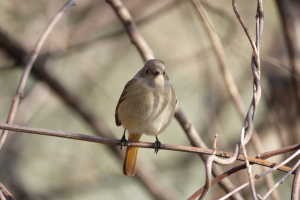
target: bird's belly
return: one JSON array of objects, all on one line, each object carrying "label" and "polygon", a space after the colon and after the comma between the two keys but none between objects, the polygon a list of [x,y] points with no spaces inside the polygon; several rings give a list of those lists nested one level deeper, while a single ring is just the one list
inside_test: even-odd
[{"label": "bird's belly", "polygon": [[167,93],[160,93],[155,91],[151,91],[151,87],[145,92],[132,95],[130,97],[134,99],[126,99],[130,101],[124,101],[120,107],[119,113],[119,117],[122,123],[123,127],[127,129],[129,133],[143,133],[149,135],[156,135],[165,130],[168,125],[169,125],[174,114],[175,106],[175,102],[171,99],[171,94]]}]

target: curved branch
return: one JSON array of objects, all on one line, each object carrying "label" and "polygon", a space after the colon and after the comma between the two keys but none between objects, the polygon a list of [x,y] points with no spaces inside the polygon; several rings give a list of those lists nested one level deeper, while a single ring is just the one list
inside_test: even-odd
[{"label": "curved branch", "polygon": [[[30,57],[27,63],[25,68],[21,79],[16,93],[13,99],[8,117],[6,123],[8,124],[12,124],[14,120],[20,100],[23,96],[24,89],[29,75],[33,65],[42,46],[47,37],[64,13],[73,5],[74,5],[77,0],[69,0],[58,12],[50,22],[45,30],[40,37],[31,53]],[[7,137],[8,131],[3,131],[0,137],[0,149],[1,149]]]}]

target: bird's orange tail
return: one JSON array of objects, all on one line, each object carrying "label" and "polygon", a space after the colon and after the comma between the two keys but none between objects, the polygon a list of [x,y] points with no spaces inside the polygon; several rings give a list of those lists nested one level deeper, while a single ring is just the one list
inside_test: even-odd
[{"label": "bird's orange tail", "polygon": [[[136,172],[137,167],[137,163],[138,147],[127,147],[124,159],[123,166],[123,171],[124,175],[134,176]],[[140,141],[141,135],[143,134],[131,134],[129,133],[128,141]]]}]

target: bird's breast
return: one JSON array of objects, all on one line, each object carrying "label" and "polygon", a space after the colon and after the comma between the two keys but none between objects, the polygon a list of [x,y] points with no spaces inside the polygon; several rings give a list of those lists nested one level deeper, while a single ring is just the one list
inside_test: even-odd
[{"label": "bird's breast", "polygon": [[157,134],[164,130],[169,124],[174,114],[176,101],[176,97],[174,97],[173,90],[172,86],[168,87],[150,86],[142,82],[140,82],[132,87],[126,96],[126,98],[120,105],[118,111],[119,118],[125,128],[131,133],[143,133],[151,135]]}]

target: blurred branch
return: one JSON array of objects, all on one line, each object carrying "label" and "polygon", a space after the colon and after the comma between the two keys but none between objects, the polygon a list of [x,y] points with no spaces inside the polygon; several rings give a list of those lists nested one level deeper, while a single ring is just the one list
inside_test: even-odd
[{"label": "blurred branch", "polygon": [[[103,122],[103,121],[100,117],[96,117],[94,113],[83,101],[73,94],[62,85],[55,79],[51,76],[50,76],[48,72],[44,70],[44,59],[37,59],[32,69],[32,73],[38,78],[46,82],[52,90],[56,92],[62,99],[65,103],[79,113],[84,120],[93,128],[96,134],[109,138],[113,138],[114,137],[112,133]],[[139,159],[139,165],[145,166],[137,169],[137,176],[148,189],[152,193],[156,199],[182,199],[180,194],[170,187],[162,178],[159,171],[149,160],[145,159]],[[26,51],[17,43],[12,39],[8,38],[4,33],[0,31],[0,46],[12,57],[17,61],[15,62],[22,64],[27,56]],[[122,159],[124,153],[117,148],[110,148],[116,155]]]},{"label": "blurred branch", "polygon": [[[187,118],[177,103],[177,106],[175,114],[175,118],[177,119],[187,136],[193,146],[202,148],[207,149],[209,149],[208,148],[199,135],[197,131],[193,125]],[[222,188],[227,192],[229,192],[235,189],[235,187],[229,179],[225,179],[219,182],[219,183]],[[213,164],[212,169],[212,173],[216,178],[219,174],[223,173],[222,169],[218,166]],[[243,199],[241,195],[238,193],[236,194],[235,194],[233,199]],[[206,160],[208,156],[203,154],[199,154],[199,155],[204,161]],[[218,153],[215,154],[218,155]]]},{"label": "blurred branch", "polygon": [[106,0],[107,4],[108,2],[114,10],[116,14],[119,18],[120,20],[123,24],[125,29],[126,29],[127,33],[130,38],[132,43],[134,44],[141,55],[144,61],[155,58],[152,52],[152,51],[141,35],[136,25],[127,9],[123,6],[122,2],[118,0]]},{"label": "blurred branch", "polygon": [[[237,166],[233,168],[231,168],[231,169],[216,177],[215,179],[211,181],[211,186],[215,185],[217,183],[225,178],[230,176],[230,175],[235,173],[241,170],[246,168],[246,165],[244,164]],[[204,186],[197,191],[190,197],[189,196],[188,200],[192,200],[196,199],[199,195],[201,195],[204,190],[204,187],[206,186]]]},{"label": "blurred branch", "polygon": [[296,99],[296,103],[298,115],[300,114],[300,60],[300,50],[298,46],[299,38],[299,32],[298,34],[296,33],[294,15],[291,8],[290,3],[290,1],[284,0],[276,0],[277,5],[280,15],[284,29],[285,38],[288,50],[290,62],[292,69],[293,74],[292,79],[293,86]]},{"label": "blurred branch", "polygon": [[[66,52],[59,52],[55,51],[50,53],[50,57],[56,59],[54,58],[65,56],[78,51],[83,48],[86,48],[87,46],[95,44],[95,42],[105,39],[116,37],[121,35],[125,32],[123,28],[122,28],[106,34],[103,34],[92,39],[90,39],[86,41],[81,42],[78,44],[69,45]],[[142,26],[151,21],[159,17],[166,12],[170,10],[176,6],[184,0],[174,0],[169,3],[161,8],[160,8],[145,16],[137,20],[136,19],[136,24]]]},{"label": "blurred branch", "polygon": [[245,32],[249,40],[252,47],[253,51],[251,62],[251,65],[254,78],[253,83],[253,98],[246,117],[242,127],[241,137],[241,141],[240,141],[243,153],[245,156],[245,163],[247,167],[247,171],[251,190],[253,199],[257,199],[257,197],[253,179],[251,167],[247,159],[247,155],[245,146],[249,141],[253,133],[253,122],[257,107],[261,97],[260,70],[261,70],[260,65],[260,43],[262,35],[264,15],[263,10],[263,4],[262,0],[257,1],[256,24],[256,44],[251,36],[249,31],[242,17],[238,12],[236,4],[236,0],[232,0],[233,9]]},{"label": "blurred branch", "polygon": [[[45,30],[40,37],[31,53],[30,57],[26,65],[21,79],[16,93],[13,99],[8,117],[6,123],[8,124],[12,124],[14,120],[20,100],[23,96],[24,89],[30,72],[35,61],[45,40],[54,27],[55,25],[65,12],[73,5],[74,5],[77,0],[69,0],[58,12],[50,22]],[[0,149],[1,149],[6,139],[8,132],[9,131],[3,131],[0,137]]]},{"label": "blurred branch", "polygon": [[[141,55],[144,61],[148,60],[149,59],[154,58],[154,56],[148,45],[140,34],[136,25],[127,9],[125,8],[120,0],[107,0],[107,1],[112,7],[123,24],[132,42],[137,48]],[[189,122],[177,103],[177,108],[175,112],[175,117],[176,117],[178,121],[182,120],[180,123],[183,128],[188,136],[192,144],[196,144],[195,140],[196,141],[200,141],[197,145],[203,144],[199,147],[205,148],[206,146],[201,139],[199,135],[196,130],[190,122]],[[225,181],[220,182],[221,187],[227,192],[233,190],[234,186],[233,185],[229,180],[225,180]],[[222,173],[221,169],[217,167],[213,167],[213,172],[216,177],[218,173],[219,174]],[[187,131],[186,126],[190,126],[188,130]],[[201,156],[205,161],[206,157]],[[238,197],[235,199],[243,199],[239,197]],[[190,135],[194,135],[191,138]]]},{"label": "blurred branch", "polygon": [[[228,67],[227,63],[226,56],[223,46],[217,33],[213,23],[206,11],[201,2],[196,0],[191,1],[193,2],[197,10],[204,22],[204,24],[209,35],[212,43],[214,47],[215,52],[218,59],[221,73],[231,98],[232,99],[240,117],[243,121],[246,114],[245,111],[245,107],[243,103],[237,87],[232,75]],[[253,143],[257,151],[258,152],[262,152],[264,151],[262,143],[256,131],[253,131]]]},{"label": "blurred branch", "polygon": [[[84,141],[98,143],[106,144],[110,145],[114,147],[119,145],[120,147],[119,140],[115,139],[102,137],[68,132],[51,130],[38,128],[29,127],[21,126],[17,125],[5,124],[0,123],[0,129],[27,133],[57,137]],[[161,149],[176,151],[194,153],[199,153],[203,154],[212,155],[214,150],[209,149],[205,149],[197,147],[185,146],[180,145],[162,144]],[[155,145],[154,143],[142,142],[136,142],[128,141],[128,143],[123,146],[129,146],[154,149]],[[273,167],[278,164],[267,161],[255,158],[249,157],[248,158],[251,164],[255,164],[268,167]],[[232,153],[221,151],[215,151],[215,155],[219,157],[229,158],[232,157]],[[278,169],[287,173],[291,168],[284,166]],[[241,161],[245,161],[245,157],[243,155],[239,155],[237,159]]]},{"label": "blurred branch", "polygon": [[0,66],[0,71],[5,71],[6,70],[13,69],[15,66],[15,64],[11,64],[13,65],[8,65]]},{"label": "blurred branch", "polygon": [[[251,138],[253,133],[253,122],[256,111],[261,95],[260,75],[260,71],[259,44],[261,39],[263,27],[263,12],[262,1],[258,0],[257,6],[256,23],[256,44],[253,40],[242,18],[237,9],[235,0],[232,0],[233,9],[237,17],[245,31],[253,49],[253,55],[251,61],[251,65],[254,78],[253,89],[253,97],[245,119],[242,126],[240,143],[237,144],[235,148],[234,155],[238,155],[241,146],[243,153],[245,156],[245,163],[247,168],[247,172],[251,188],[252,195],[253,199],[257,199],[251,168],[252,168],[248,160],[245,146]],[[212,23],[205,11],[200,2],[196,0],[192,0],[202,18],[204,19],[204,21],[216,50],[220,64],[223,65],[223,70],[226,69],[225,60],[225,54],[222,50],[222,46],[219,39],[215,33],[213,28]],[[234,156],[228,159],[220,159],[212,155],[207,159],[206,166],[206,173],[211,173],[211,168],[212,162],[219,164],[227,165],[232,163],[237,159]],[[210,186],[210,181],[207,181],[204,190],[199,199],[203,199],[207,191],[206,191]],[[233,81],[228,86],[229,92],[231,87],[235,86]],[[226,81],[226,73],[225,74],[225,79]],[[239,109],[242,112],[243,111]],[[205,176],[208,177],[208,175]]]},{"label": "blurred branch", "polygon": [[298,167],[295,174],[293,181],[292,189],[292,193],[291,197],[293,197],[290,199],[294,200],[298,200],[299,198],[300,182],[300,167]]},{"label": "blurred branch", "polygon": [[294,171],[300,164],[300,158],[298,161],[288,173],[279,181],[273,186],[274,187],[270,189],[265,195],[262,199],[264,200],[265,199],[271,194],[271,191],[272,193],[274,189],[284,182],[285,179],[293,172],[294,172]]},{"label": "blurred branch", "polygon": [[[222,179],[227,177],[241,170],[246,168],[246,164],[242,164],[242,165],[237,166],[227,171],[223,174],[214,179],[211,183],[211,186],[215,184]],[[279,169],[282,166],[298,155],[300,153],[299,150],[296,152],[290,157],[278,165],[271,169],[265,172],[255,176],[255,178],[256,180],[262,177],[267,175],[275,170]],[[242,189],[248,185],[249,185],[249,182],[247,182],[230,193],[229,193],[220,199],[225,199],[229,197],[235,193],[236,192]],[[187,200],[193,200],[198,196],[204,191],[204,187],[202,187]],[[288,172],[283,178],[286,178],[289,174],[294,173],[295,167],[295,166],[299,166],[296,164],[293,168],[293,169],[290,168]],[[274,189],[277,185],[278,187],[278,183],[273,186],[270,191]],[[284,179],[280,180],[283,182]]]},{"label": "blurred branch", "polygon": [[297,144],[293,145],[286,147],[276,150],[274,150],[258,154],[256,157],[256,158],[265,160],[266,159],[267,159],[274,156],[290,152],[296,150],[300,149],[300,144]]},{"label": "blurred branch", "polygon": [[3,200],[16,200],[10,192],[0,183],[0,199]]},{"label": "blurred branch", "polygon": [[2,191],[0,189],[0,199],[2,200],[6,200],[6,199]]},{"label": "blurred branch", "polygon": [[219,62],[220,70],[221,71],[226,85],[230,95],[236,107],[241,118],[244,118],[245,114],[245,109],[236,85],[230,71],[229,70],[227,64],[226,57],[223,46],[218,36],[215,31],[215,28],[212,21],[202,5],[200,1],[194,0],[192,0],[192,1],[201,17],[203,20],[207,31],[209,35]]},{"label": "blurred branch", "polygon": [[[263,176],[276,170],[281,166],[282,166],[287,163],[295,157],[300,154],[300,150],[299,150],[296,152],[288,158],[276,166],[263,173],[259,175],[256,175],[255,178],[257,179]],[[279,182],[282,183],[287,177],[289,175],[294,172],[294,171],[298,166],[300,163],[299,164],[300,159],[294,166],[280,181],[276,183],[272,189],[270,189],[264,197],[263,199],[265,199],[273,190],[274,189],[277,187]]]}]

